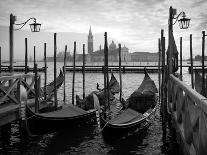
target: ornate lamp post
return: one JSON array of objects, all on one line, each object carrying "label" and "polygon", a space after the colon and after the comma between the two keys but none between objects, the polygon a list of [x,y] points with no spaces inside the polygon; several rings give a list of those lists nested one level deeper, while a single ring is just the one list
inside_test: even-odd
[{"label": "ornate lamp post", "polygon": [[30,24],[31,31],[34,32],[39,32],[40,30],[41,24],[36,22],[36,18],[30,18],[26,21],[22,23],[15,24],[16,18],[17,17],[12,14],[10,14],[10,20],[9,35],[9,43],[10,47],[9,45],[10,51],[10,72],[13,72],[13,37],[14,25],[17,25],[21,27],[17,29],[14,30],[19,30],[25,26],[30,20],[33,20],[33,22],[34,23]]},{"label": "ornate lamp post", "polygon": [[[178,20],[180,28],[181,29],[187,29],[189,27],[190,19],[191,18],[186,18],[185,12],[181,12],[175,17],[177,11],[171,7],[169,9],[169,21],[168,28],[169,32],[168,33],[169,37],[168,42],[169,40],[168,45],[168,59],[169,69],[169,73],[173,73],[174,72],[172,66],[175,65],[173,66],[178,66],[178,61],[178,56],[175,56],[173,57],[173,50],[174,46],[172,41],[174,41],[173,34],[173,26]],[[173,20],[175,20],[174,22],[173,24]],[[175,59],[173,58],[177,58],[177,59]],[[182,16],[181,18],[179,17]],[[174,65],[173,63],[174,60]],[[178,53],[176,54],[178,55]]]}]

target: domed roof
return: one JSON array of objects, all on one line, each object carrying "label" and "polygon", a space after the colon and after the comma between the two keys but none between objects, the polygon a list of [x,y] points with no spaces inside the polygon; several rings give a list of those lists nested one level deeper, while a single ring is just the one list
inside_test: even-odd
[{"label": "domed roof", "polygon": [[116,49],[116,45],[112,39],[112,43],[109,45],[109,49]]},{"label": "domed roof", "polygon": [[129,50],[128,49],[124,44],[124,47],[121,49],[125,50]]}]

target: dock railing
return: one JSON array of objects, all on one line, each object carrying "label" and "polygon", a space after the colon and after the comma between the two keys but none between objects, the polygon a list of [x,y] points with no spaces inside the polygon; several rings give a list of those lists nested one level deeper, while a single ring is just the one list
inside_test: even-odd
[{"label": "dock railing", "polygon": [[176,123],[175,127],[178,129],[176,131],[180,132],[180,133],[182,140],[181,142],[183,143],[186,154],[195,154],[199,155],[207,153],[207,98],[206,98],[198,93],[189,86],[188,86],[173,75],[170,75],[168,83],[168,88],[170,93],[168,94],[169,100],[168,104],[169,110],[170,111],[172,115],[173,123]]},{"label": "dock railing", "polygon": [[[2,75],[0,78],[0,126],[1,126],[16,120],[21,119],[26,116],[25,115],[25,107],[25,103],[23,106],[21,99],[21,92],[22,90],[26,90],[27,96],[31,96],[31,99],[24,101],[28,104],[33,106],[36,102],[34,98],[36,95],[34,87],[35,83],[35,78],[34,74],[26,74],[16,75],[8,74],[6,75]],[[38,77],[37,84],[40,85],[41,76],[38,73]],[[26,89],[20,88],[20,87],[20,86],[25,88]]]},{"label": "dock railing", "polygon": [[[20,85],[23,85],[27,91],[27,94],[31,92],[34,96],[35,95],[34,86],[35,81],[34,76],[33,74],[22,74],[20,75],[8,75],[0,77],[0,92],[2,95],[0,97],[0,104],[4,103],[7,99],[10,102],[18,104],[20,103]],[[28,80],[31,82],[29,84],[28,81],[24,80],[27,79],[29,78],[32,80]],[[12,81],[12,83],[9,82]],[[15,92],[17,93],[14,93]]]}]

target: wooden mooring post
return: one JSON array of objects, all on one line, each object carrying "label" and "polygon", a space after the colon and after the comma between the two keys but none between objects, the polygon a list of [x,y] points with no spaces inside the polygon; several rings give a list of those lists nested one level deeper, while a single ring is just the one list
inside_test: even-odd
[{"label": "wooden mooring post", "polygon": [[193,60],[192,47],[192,34],[190,34],[190,56],[191,70],[191,84],[193,90],[194,88],[194,80],[193,67]]},{"label": "wooden mooring post", "polygon": [[36,47],[34,45],[34,52],[33,50],[34,54],[33,52],[34,56],[34,62],[33,60],[34,64],[35,67],[36,62]]},{"label": "wooden mooring post", "polygon": [[105,42],[104,45],[104,52],[105,60],[104,58],[105,62],[105,79],[104,77],[105,82],[104,89],[106,89],[105,97],[106,103],[106,107],[109,111],[110,110],[109,95],[109,82],[108,67],[108,49],[107,36],[107,32],[105,32],[104,37]]},{"label": "wooden mooring post", "polygon": [[202,95],[206,96],[205,83],[205,68],[204,70],[205,64],[205,38],[206,34],[205,36],[205,31],[202,31],[202,92],[201,90]]},{"label": "wooden mooring post", "polygon": [[161,54],[162,50],[161,49],[161,41],[159,37],[158,42],[158,79],[159,93],[159,102],[160,104],[161,94],[161,89],[160,91],[161,85],[161,77],[160,74],[161,76],[160,63],[161,59],[159,58],[161,58]]},{"label": "wooden mooring post", "polygon": [[58,34],[54,33],[54,98],[55,106],[56,110],[58,106],[57,93],[57,86],[56,88],[57,84],[56,75],[57,69],[55,68],[57,68],[56,64],[56,60],[57,46],[57,41],[56,37],[57,39],[57,35]]},{"label": "wooden mooring post", "polygon": [[121,65],[121,44],[119,44],[119,72],[120,86],[120,98],[119,96],[120,100],[119,98],[120,102],[122,102],[122,78]]},{"label": "wooden mooring post", "polygon": [[85,44],[83,44],[83,73],[82,71],[83,75],[83,100],[85,97]]},{"label": "wooden mooring post", "polygon": [[104,74],[104,96],[105,100],[104,105],[104,117],[106,120],[106,114],[108,102],[107,99],[108,98],[107,95],[107,75],[106,70],[108,70],[106,63],[107,59],[106,56],[107,58],[106,49],[106,45],[107,47],[106,42],[106,38],[107,32],[105,32],[104,35],[105,42],[104,43],[104,70],[103,68]]},{"label": "wooden mooring post", "polygon": [[[27,70],[28,62],[28,49],[27,38],[25,38],[25,74],[27,74]],[[25,80],[26,80],[26,79],[25,78]]]},{"label": "wooden mooring post", "polygon": [[47,86],[46,88],[47,82],[47,61],[46,54],[47,46],[45,42],[44,45],[44,68],[45,66],[44,75],[45,75],[44,80],[44,100],[46,104],[47,94],[47,92],[46,94],[47,90]]},{"label": "wooden mooring post", "polygon": [[0,48],[0,74],[1,72],[1,65],[2,67],[1,60],[2,62],[1,53],[1,45]]},{"label": "wooden mooring post", "polygon": [[74,98],[75,84],[75,70],[76,66],[75,62],[76,56],[76,40],[74,43],[74,47],[73,60],[73,73],[72,86],[72,103],[74,106]]},{"label": "wooden mooring post", "polygon": [[65,91],[66,87],[65,89],[66,85],[66,64],[67,66],[66,62],[66,58],[67,54],[66,56],[67,52],[67,45],[65,45],[64,58],[64,64],[63,68],[64,78],[64,82],[63,95],[63,100],[65,103],[66,99],[66,89]]},{"label": "wooden mooring post", "polygon": [[162,76],[161,93],[161,107],[160,111],[161,115],[162,124],[163,138],[162,136],[163,142],[164,143],[166,143],[166,130],[167,114],[167,90],[166,90],[167,88],[166,77],[167,79],[166,75],[166,71],[167,67],[165,65],[165,43],[164,30],[161,30],[161,43],[162,59]]},{"label": "wooden mooring post", "polygon": [[182,37],[180,37],[180,79],[182,82],[182,75],[183,77],[182,72]]},{"label": "wooden mooring post", "polygon": [[40,92],[39,81],[40,83],[38,76],[37,68],[37,64],[35,62],[34,66],[35,78],[35,113],[38,113],[39,111],[39,90]]}]

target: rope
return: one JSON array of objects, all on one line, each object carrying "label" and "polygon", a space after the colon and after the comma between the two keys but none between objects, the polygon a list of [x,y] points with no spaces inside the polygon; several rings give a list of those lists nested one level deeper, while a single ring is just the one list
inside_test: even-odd
[{"label": "rope", "polygon": [[102,132],[105,127],[106,127],[109,122],[108,120],[105,125],[104,124],[103,128],[100,129],[100,132]]},{"label": "rope", "polygon": [[36,115],[33,115],[29,117],[24,120],[29,120],[31,118],[35,116]]}]

